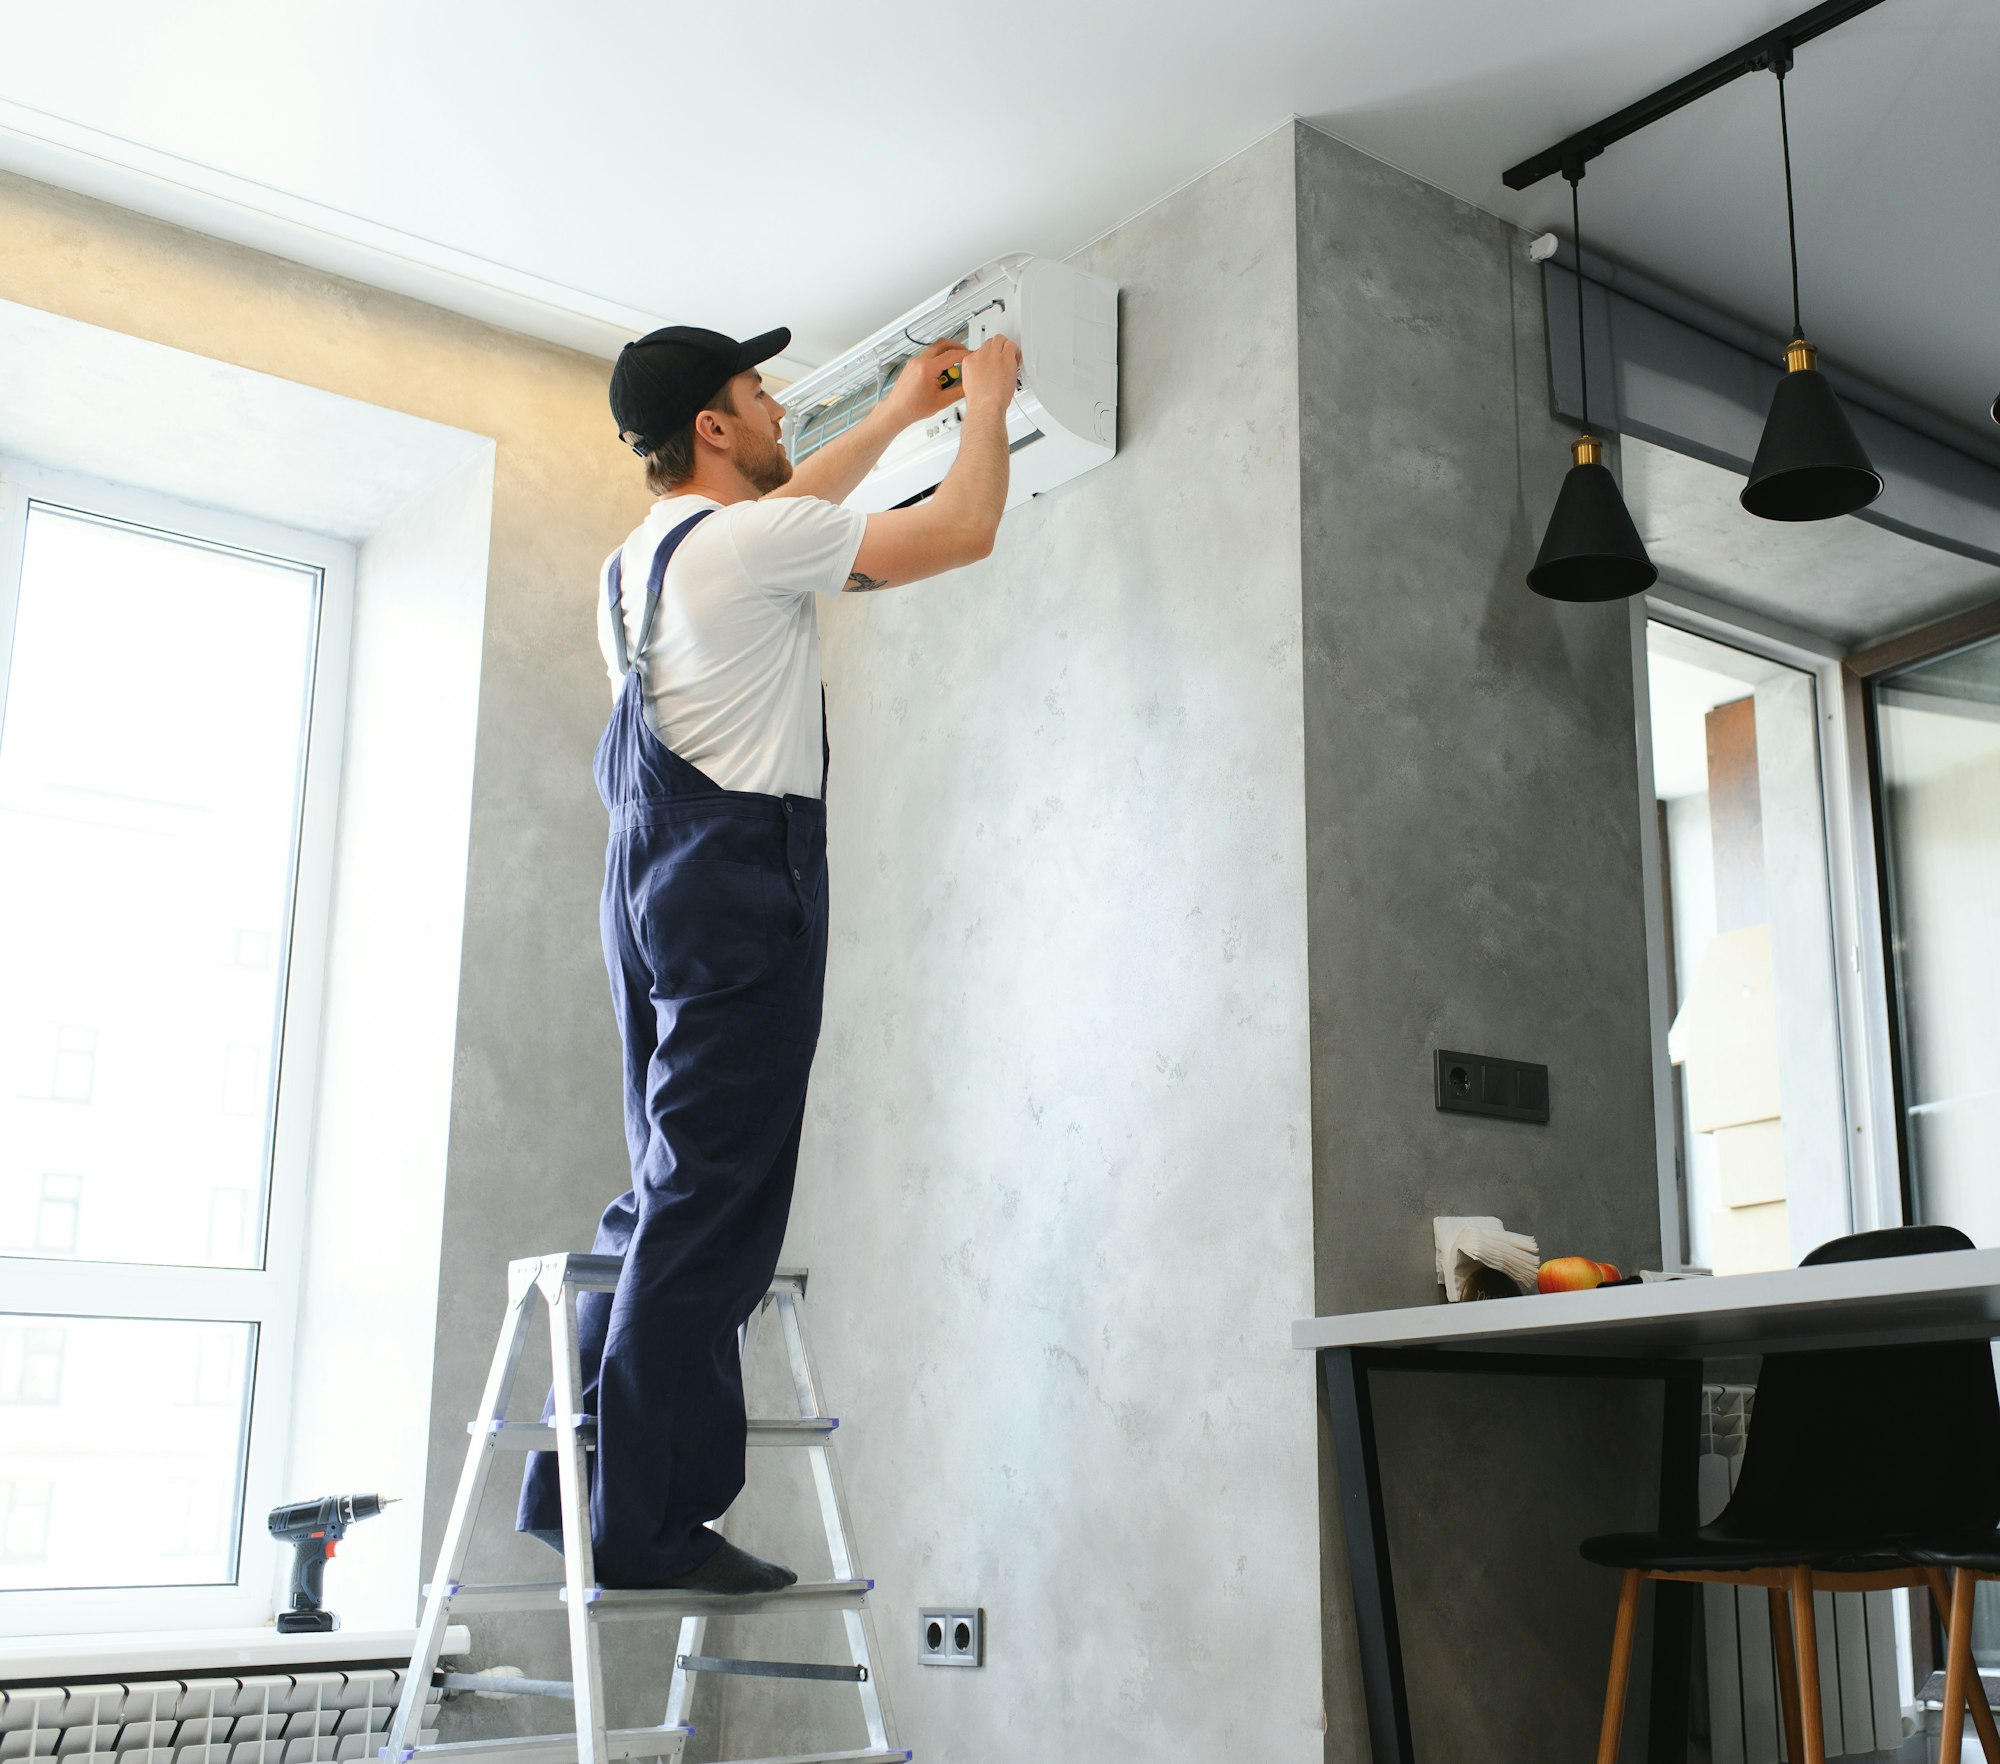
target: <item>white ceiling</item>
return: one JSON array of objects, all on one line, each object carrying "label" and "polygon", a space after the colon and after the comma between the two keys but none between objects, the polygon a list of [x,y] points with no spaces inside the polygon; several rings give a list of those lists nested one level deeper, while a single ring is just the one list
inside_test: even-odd
[{"label": "white ceiling", "polygon": [[[1567,216],[1559,179],[1516,197],[1499,183],[1502,168],[1804,8],[1802,0],[1677,0],[1670,6],[1583,0],[1246,0],[1119,5],[1023,0],[988,15],[872,0],[749,7],[606,0],[560,9],[527,0],[185,0],[56,5],[0,0],[0,163],[607,352],[646,319],[797,329],[795,367],[824,359],[977,262],[1008,248],[1065,254],[1295,114],[1506,218],[1539,229]],[[1808,329],[1828,356],[1976,428],[2000,384],[1992,292],[2000,283],[2000,7],[1991,0],[1891,0],[1802,51],[1791,83]],[[1595,248],[1774,332],[1788,321],[1773,82],[1748,79],[1607,153],[1584,181],[1586,237]]]}]

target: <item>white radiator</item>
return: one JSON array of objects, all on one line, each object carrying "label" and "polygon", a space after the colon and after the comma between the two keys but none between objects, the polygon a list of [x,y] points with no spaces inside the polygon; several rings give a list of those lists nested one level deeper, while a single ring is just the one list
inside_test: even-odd
[{"label": "white radiator", "polygon": [[[232,1676],[205,1674],[139,1680],[8,1686],[0,1690],[0,1764],[49,1758],[65,1764],[335,1764],[376,1757],[398,1698],[404,1673],[400,1667],[353,1667]],[[434,1730],[439,1691],[431,1690],[423,1725]],[[423,1744],[435,1740],[435,1731],[424,1732]]]},{"label": "white radiator", "polygon": [[[1819,1593],[1815,1600],[1822,1711],[1828,1757],[1896,1749],[1904,1741],[1896,1593]],[[1778,1699],[1776,1661],[1766,1590],[1706,1586],[1702,1587],[1713,1764],[1777,1764],[1785,1756]],[[1754,1396],[1752,1386],[1715,1385],[1704,1390],[1702,1454],[1698,1466],[1700,1513],[1705,1524],[1721,1512],[1738,1477]]]}]

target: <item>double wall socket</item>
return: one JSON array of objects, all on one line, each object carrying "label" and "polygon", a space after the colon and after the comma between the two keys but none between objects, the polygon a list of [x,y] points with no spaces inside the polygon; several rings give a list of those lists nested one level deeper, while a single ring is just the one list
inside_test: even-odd
[{"label": "double wall socket", "polygon": [[924,1608],[919,1611],[918,1639],[920,1663],[935,1666],[977,1667],[983,1665],[983,1608],[963,1606],[948,1608]]}]

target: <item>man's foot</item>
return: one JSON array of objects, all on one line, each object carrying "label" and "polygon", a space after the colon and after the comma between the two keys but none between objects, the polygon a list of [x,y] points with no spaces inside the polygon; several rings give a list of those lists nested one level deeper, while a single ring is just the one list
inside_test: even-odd
[{"label": "man's foot", "polygon": [[668,1589],[732,1595],[747,1595],[777,1592],[796,1583],[798,1577],[792,1570],[759,1557],[723,1539],[719,1547],[697,1567],[662,1584]]}]

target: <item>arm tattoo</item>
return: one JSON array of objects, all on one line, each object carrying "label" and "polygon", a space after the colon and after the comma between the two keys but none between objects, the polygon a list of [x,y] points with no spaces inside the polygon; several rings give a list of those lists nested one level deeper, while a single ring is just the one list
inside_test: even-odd
[{"label": "arm tattoo", "polygon": [[849,575],[844,585],[843,592],[870,592],[884,589],[890,586],[885,579],[872,577],[857,570]]}]

